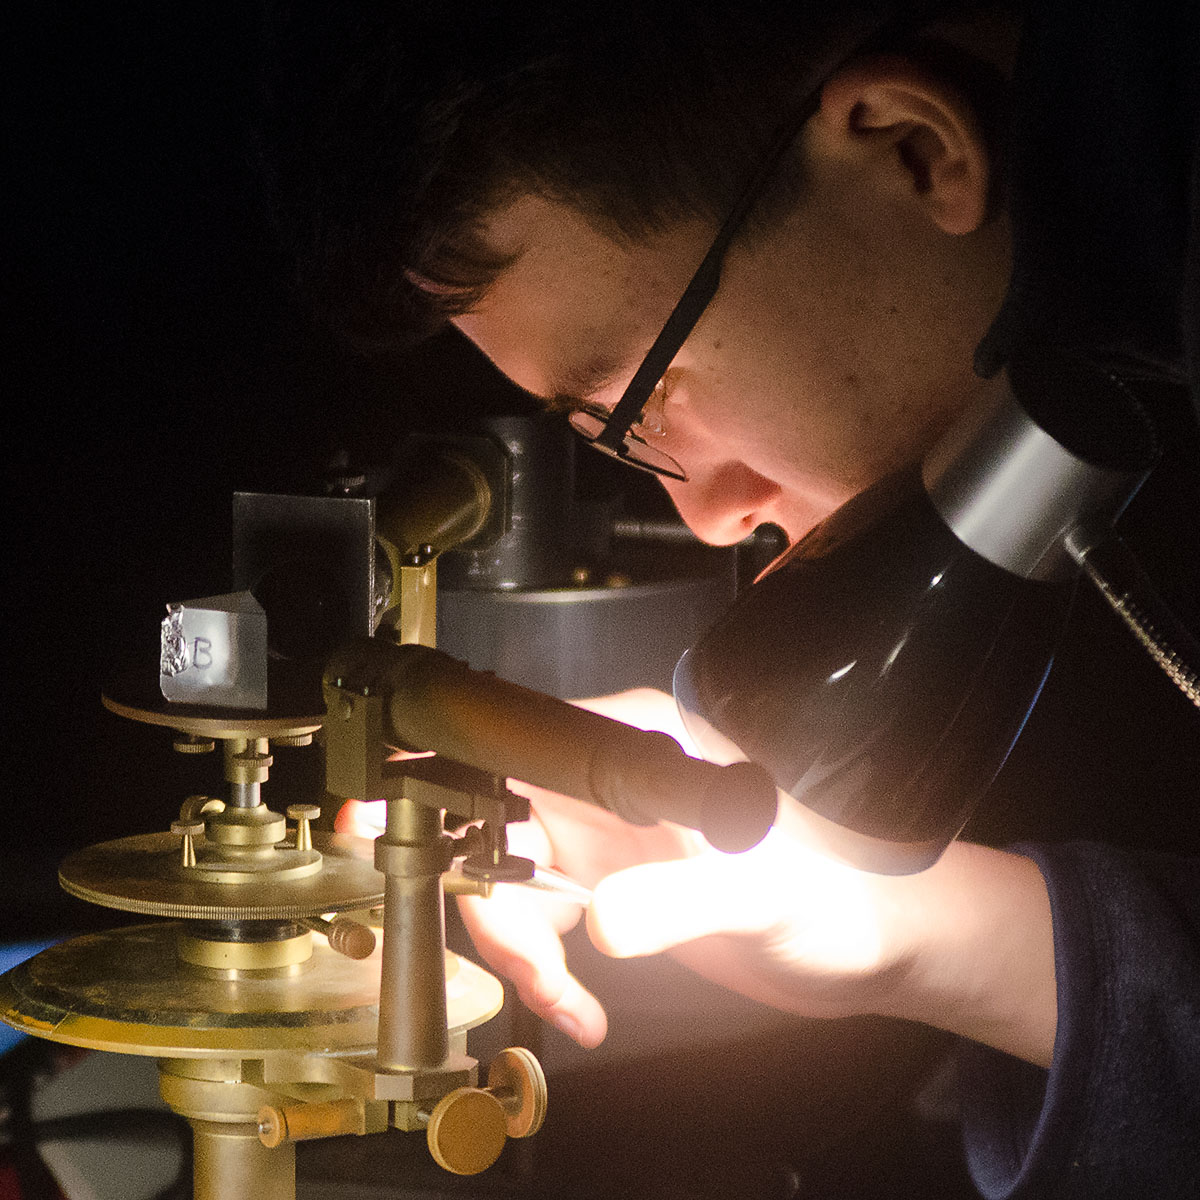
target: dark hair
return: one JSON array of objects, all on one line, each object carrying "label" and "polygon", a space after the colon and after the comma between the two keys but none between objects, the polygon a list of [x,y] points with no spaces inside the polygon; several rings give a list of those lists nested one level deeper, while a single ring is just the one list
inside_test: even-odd
[{"label": "dark hair", "polygon": [[[313,20],[310,6],[282,6],[270,24],[271,57],[260,159],[273,223],[294,263],[303,296],[326,323],[361,347],[389,348],[422,336],[447,316],[471,306],[505,265],[478,236],[484,216],[520,193],[534,193],[569,203],[608,234],[635,240],[684,216],[721,220],[769,140],[800,100],[865,37],[904,10],[925,14],[948,6],[868,0],[753,0],[737,4],[707,4],[702,0],[605,0],[463,6],[341,3]],[[796,197],[803,165],[794,159],[755,212],[760,224]],[[411,283],[412,271],[440,286],[446,295],[431,296]]]}]

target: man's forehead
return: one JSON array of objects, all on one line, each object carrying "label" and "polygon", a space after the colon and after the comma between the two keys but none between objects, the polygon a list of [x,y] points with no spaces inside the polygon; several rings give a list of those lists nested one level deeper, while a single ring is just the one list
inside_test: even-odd
[{"label": "man's forehead", "polygon": [[539,320],[539,313],[509,315],[504,309],[502,304],[453,318],[453,324],[485,353],[505,375],[556,410],[569,410],[624,382],[627,355],[622,352],[624,344],[614,337],[606,337],[592,325],[578,331],[566,321]]},{"label": "man's forehead", "polygon": [[645,243],[633,243],[603,234],[576,209],[538,196],[524,196],[492,214],[480,231],[489,249],[511,260],[475,307],[454,322],[506,374],[532,393],[547,399],[588,399],[619,382],[653,338],[692,269],[696,238],[686,230]]}]

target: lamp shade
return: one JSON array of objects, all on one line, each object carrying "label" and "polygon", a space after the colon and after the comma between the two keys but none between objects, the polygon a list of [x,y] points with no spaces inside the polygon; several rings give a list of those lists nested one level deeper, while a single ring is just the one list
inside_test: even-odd
[{"label": "lamp shade", "polygon": [[1141,417],[1122,392],[1113,398],[1114,453],[1084,459],[1044,432],[1006,389],[999,401],[965,415],[922,464],[889,476],[847,503],[790,549],[679,662],[675,674],[676,697],[686,726],[701,754],[722,760],[743,756],[767,768],[779,786],[815,814],[813,830],[823,849],[864,869],[894,874],[930,866],[957,834],[1005,761],[1039,695],[1063,627],[1077,570],[1063,549],[1064,536],[1082,519],[1112,521],[1144,477],[1151,454]]},{"label": "lamp shade", "polygon": [[678,663],[675,695],[692,739],[707,757],[729,757],[727,742],[769,770],[779,787],[831,823],[825,830],[826,849],[871,871],[906,872],[928,867],[954,837],[1006,758],[1043,684],[1068,606],[1069,585],[1021,580],[971,551],[945,527],[913,471],[891,477],[852,500],[799,543]]}]

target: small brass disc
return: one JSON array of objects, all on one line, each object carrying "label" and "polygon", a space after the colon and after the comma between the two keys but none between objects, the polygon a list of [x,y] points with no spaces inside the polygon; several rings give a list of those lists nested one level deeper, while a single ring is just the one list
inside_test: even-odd
[{"label": "small brass disc", "polygon": [[500,1155],[506,1141],[505,1114],[498,1098],[478,1088],[462,1087],[450,1092],[442,1098],[432,1112],[426,1132],[428,1145],[433,1158],[443,1169],[459,1175],[471,1175],[479,1173],[491,1166]]},{"label": "small brass disc", "polygon": [[59,882],[68,893],[98,905],[144,915],[203,920],[285,920],[375,907],[383,902],[384,877],[374,869],[372,842],[342,834],[312,833],[313,847],[321,852],[320,870],[301,873],[291,869],[286,851],[280,854],[281,871],[274,875],[266,870],[249,874],[245,882],[229,882],[181,865],[179,837],[168,833],[131,836],[89,847],[70,855],[60,867]]},{"label": "small brass disc", "polygon": [[546,1115],[548,1104],[548,1088],[542,1067],[532,1052],[522,1047],[514,1047],[500,1051],[488,1067],[487,1086],[500,1095],[506,1116],[506,1130],[509,1137],[520,1138],[531,1136],[541,1128]]},{"label": "small brass disc", "polygon": [[[177,960],[178,922],[161,922],[86,935],[45,950],[0,977],[0,1019],[25,1033],[86,1048],[160,1057],[261,1057],[276,1052],[349,1051],[373,1048],[377,1034],[381,950],[358,962],[338,955],[319,937],[314,937],[312,958],[295,972],[227,980]],[[504,1003],[500,981],[471,962],[447,952],[447,1015],[451,1033],[468,1030],[494,1016]]]},{"label": "small brass disc", "polygon": [[203,739],[262,738],[290,738],[311,735],[325,722],[325,712],[318,679],[311,679],[290,665],[272,660],[268,668],[268,706],[266,710],[226,708],[169,702],[160,693],[157,674],[147,671],[126,673],[106,687],[102,699],[103,706],[117,715],[143,723],[161,726]]}]

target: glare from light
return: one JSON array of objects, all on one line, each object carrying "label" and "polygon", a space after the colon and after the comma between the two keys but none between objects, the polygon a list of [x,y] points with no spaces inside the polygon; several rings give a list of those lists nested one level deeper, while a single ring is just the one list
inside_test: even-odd
[{"label": "glare from light", "polygon": [[337,833],[373,840],[384,832],[386,817],[386,800],[364,801],[352,799],[345,802],[335,818],[334,826]]},{"label": "glare from light", "polygon": [[891,669],[899,657],[905,646],[908,640],[908,631],[906,630],[904,635],[896,644],[889,653],[880,672],[881,676]]},{"label": "glare from light", "polygon": [[[781,791],[779,819],[762,843],[743,854],[729,855],[712,850],[699,838],[674,838],[675,857],[621,869],[598,881],[587,924],[599,949],[615,957],[644,956],[680,947],[680,957],[705,974],[704,952],[718,943],[701,941],[715,934],[742,939],[779,964],[781,976],[796,971],[833,982],[851,974],[876,972],[883,964],[886,942],[881,926],[883,879],[822,854],[812,814]],[[685,737],[674,698],[649,688],[580,702],[581,706],[636,726]],[[579,910],[521,890],[501,887],[491,901],[471,901],[487,906],[490,925],[502,924],[501,917],[516,916],[520,927],[497,940],[522,945],[535,911],[560,931],[578,918]],[[376,838],[384,829],[385,801],[350,801],[344,805],[336,820],[337,831]],[[742,988],[756,1000],[798,1012],[795,999],[760,982]],[[548,846],[523,843],[524,823],[510,827],[512,849],[544,862]],[[803,1011],[819,1015],[819,1005],[809,1004]],[[508,892],[524,893],[496,904]],[[557,797],[558,806],[575,804]],[[535,820],[529,833],[540,832]],[[504,912],[511,900],[515,912]]]},{"label": "glare from light", "polygon": [[[881,878],[832,859],[812,847],[804,809],[784,793],[780,794],[780,819],[761,844],[744,853],[731,856],[712,851],[681,860],[645,864],[612,874],[597,885],[588,924],[595,942],[605,952],[619,958],[657,953],[717,933],[749,938],[784,969],[832,979],[877,970],[883,963],[885,940],[879,923]],[[758,994],[756,998],[788,1006],[782,999]],[[691,964],[704,968],[692,955]]]}]

